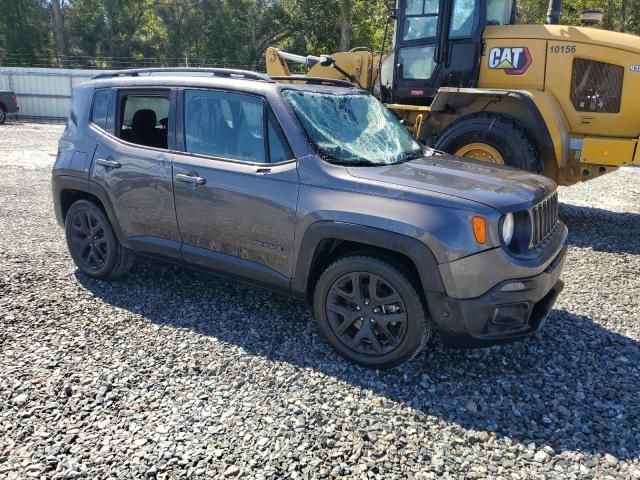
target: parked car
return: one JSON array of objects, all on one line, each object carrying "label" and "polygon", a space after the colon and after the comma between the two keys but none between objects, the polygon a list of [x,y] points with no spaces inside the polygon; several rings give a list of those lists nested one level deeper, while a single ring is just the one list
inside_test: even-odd
[{"label": "parked car", "polygon": [[311,301],[320,331],[341,355],[366,367],[387,368],[403,363],[420,351],[437,328],[444,344],[456,347],[486,346],[524,338],[539,330],[563,287],[560,277],[566,253],[567,228],[559,219],[556,185],[548,178],[505,167],[459,159],[421,146],[372,95],[345,82],[308,79],[283,85],[257,73],[217,69],[203,71],[211,76],[189,76],[170,71],[133,70],[104,74],[75,88],[69,123],[60,141],[58,157],[53,170],[53,195],[57,220],[64,228],[70,253],[80,271],[91,278],[115,279],[130,271],[135,253],[207,269]]},{"label": "parked car", "polygon": [[5,124],[8,114],[18,112],[19,110],[16,96],[13,92],[9,91],[0,91],[0,125]]}]

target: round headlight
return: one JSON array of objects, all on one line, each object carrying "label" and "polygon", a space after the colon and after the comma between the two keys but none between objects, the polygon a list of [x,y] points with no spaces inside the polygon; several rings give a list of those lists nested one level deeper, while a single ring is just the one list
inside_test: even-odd
[{"label": "round headlight", "polygon": [[514,217],[512,213],[507,213],[504,217],[502,223],[501,233],[504,244],[508,246],[513,238],[514,232],[514,225],[515,227]]}]

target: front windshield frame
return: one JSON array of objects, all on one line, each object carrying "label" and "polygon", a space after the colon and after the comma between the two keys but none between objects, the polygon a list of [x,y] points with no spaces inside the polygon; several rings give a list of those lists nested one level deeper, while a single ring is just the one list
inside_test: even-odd
[{"label": "front windshield frame", "polygon": [[[426,152],[425,147],[415,140],[407,130],[387,108],[367,91],[324,91],[283,88],[281,94],[285,104],[294,116],[315,152],[326,162],[348,166],[384,166],[403,162],[424,156]],[[327,126],[328,120],[316,112],[315,115],[305,112],[314,98],[320,101],[339,99],[343,101],[349,99],[364,100],[367,107],[367,128],[360,131],[360,135],[349,142],[338,140],[349,133],[348,123],[359,126],[350,133],[357,133],[361,123],[352,117],[343,118],[348,124],[336,129],[337,121]],[[308,105],[302,105],[294,99],[297,97],[306,98]],[[381,151],[380,146],[388,145],[396,148]],[[367,146],[376,148],[365,149],[363,143],[373,140],[373,144],[367,142]],[[329,137],[322,128],[332,128]],[[334,114],[339,115],[338,107],[335,108]],[[327,113],[326,109],[318,108],[318,110]],[[381,127],[374,131],[375,126]],[[372,120],[369,115],[375,115]],[[378,134],[378,138],[373,134]]]}]

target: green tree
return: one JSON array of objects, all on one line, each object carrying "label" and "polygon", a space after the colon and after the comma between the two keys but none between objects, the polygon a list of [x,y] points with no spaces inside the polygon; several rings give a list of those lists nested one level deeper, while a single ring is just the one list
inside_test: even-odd
[{"label": "green tree", "polygon": [[49,30],[49,14],[45,0],[0,0],[0,60],[6,63],[14,65],[53,66],[52,57],[52,40]]},{"label": "green tree", "polygon": [[154,0],[74,0],[69,21],[74,54],[80,57],[86,57],[98,67],[117,67],[148,62],[144,59],[151,57],[150,63],[155,63],[160,55],[160,44],[164,33],[160,28],[160,23],[152,8]]}]

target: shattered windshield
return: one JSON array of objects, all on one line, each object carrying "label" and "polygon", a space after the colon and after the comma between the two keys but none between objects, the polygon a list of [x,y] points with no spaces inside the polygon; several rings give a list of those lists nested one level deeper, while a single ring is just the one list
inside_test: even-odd
[{"label": "shattered windshield", "polygon": [[282,94],[285,99],[292,107],[303,128],[316,149],[327,161],[348,165],[385,165],[406,161],[423,156],[422,147],[384,106],[372,96],[365,94],[336,94],[291,90],[284,90]]}]

